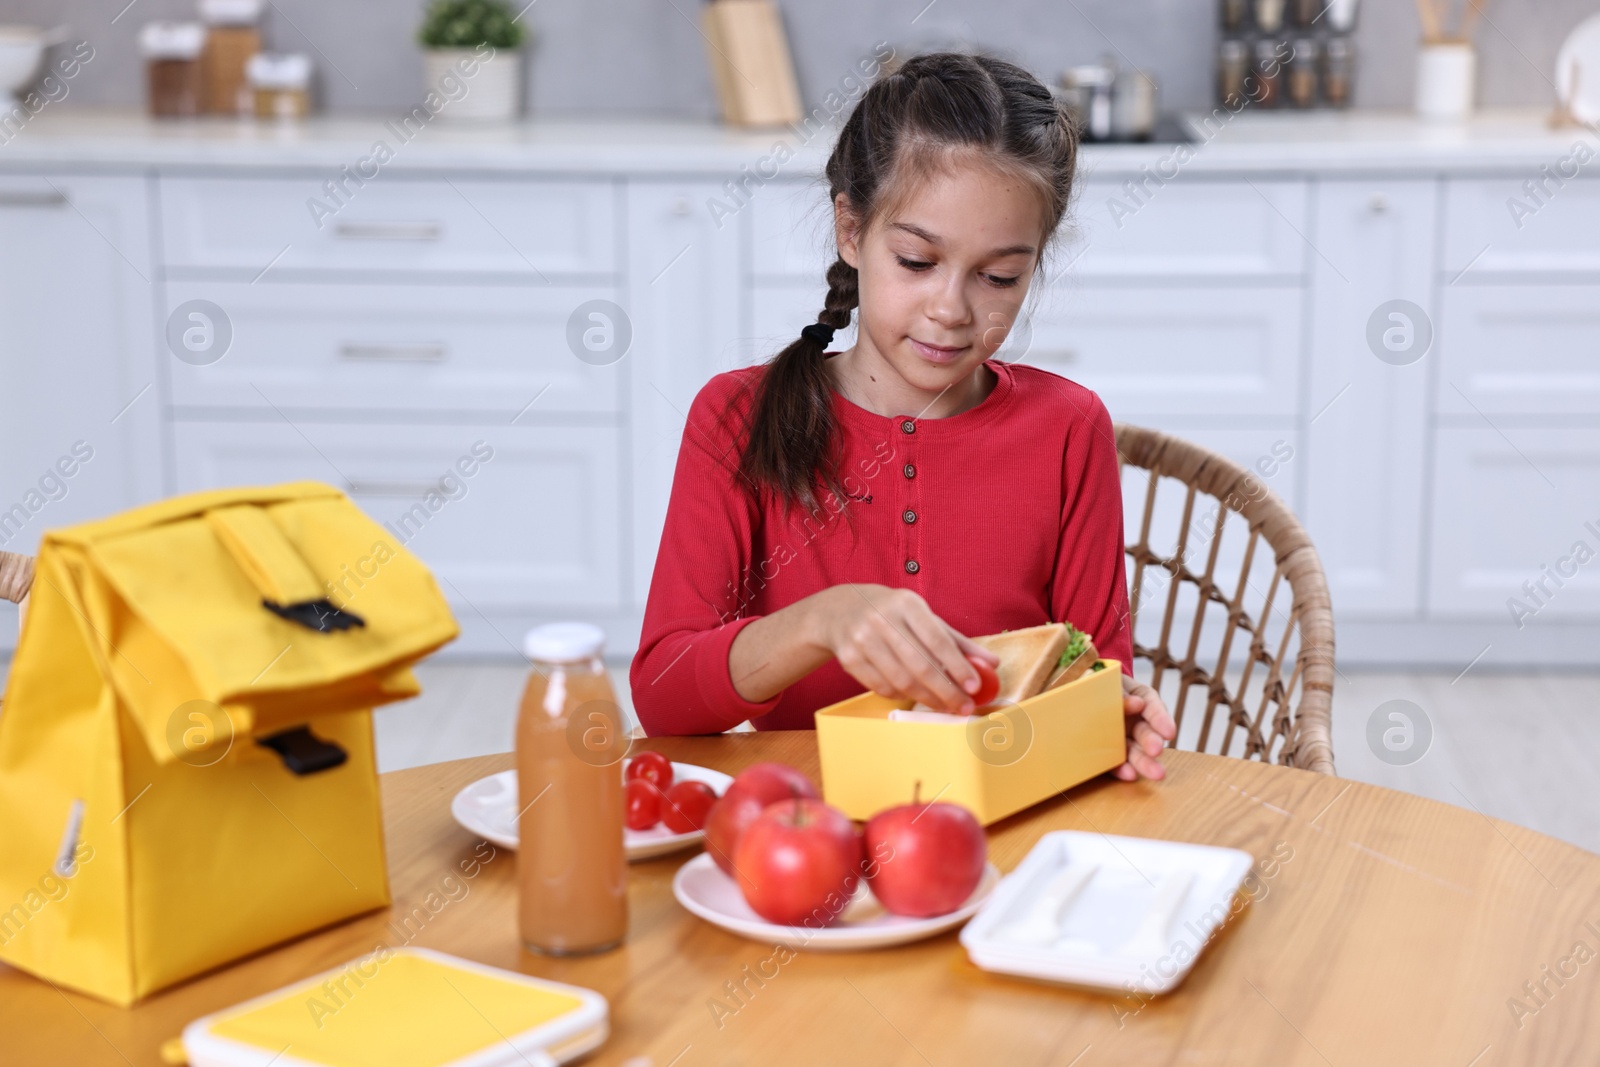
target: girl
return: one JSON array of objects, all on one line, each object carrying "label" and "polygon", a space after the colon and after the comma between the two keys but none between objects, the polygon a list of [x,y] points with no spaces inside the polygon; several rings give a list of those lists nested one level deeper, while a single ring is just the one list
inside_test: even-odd
[{"label": "girl", "polygon": [[[820,318],[769,363],[715,375],[691,404],[630,683],[639,721],[650,735],[718,733],[748,719],[760,730],[813,728],[813,711],[867,689],[958,713],[971,712],[979,677],[966,655],[997,660],[965,636],[1066,620],[1091,633],[1102,655],[1122,662],[1129,758],[1115,773],[1123,779],[1164,776],[1157,756],[1176,728],[1155,692],[1132,681],[1120,486],[1111,419],[1094,392],[1045,370],[990,359],[1016,316],[1068,204],[1077,152],[1075,130],[1046,87],[1015,65],[990,57],[938,52],[915,57],[868,89],[847,121],[827,164],[838,251]],[[847,351],[826,349],[858,308],[858,341]]]}]

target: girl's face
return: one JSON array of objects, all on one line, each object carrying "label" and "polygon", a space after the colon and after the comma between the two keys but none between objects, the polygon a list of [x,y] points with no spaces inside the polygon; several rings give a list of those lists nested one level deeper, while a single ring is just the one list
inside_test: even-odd
[{"label": "girl's face", "polygon": [[1038,259],[1044,228],[1044,209],[1035,191],[1021,180],[972,161],[935,173],[891,214],[880,215],[863,235],[855,233],[848,201],[842,194],[836,203],[836,234],[841,256],[859,273],[858,354],[882,358],[913,388],[938,394],[970,375],[1001,346],[1025,299]]}]

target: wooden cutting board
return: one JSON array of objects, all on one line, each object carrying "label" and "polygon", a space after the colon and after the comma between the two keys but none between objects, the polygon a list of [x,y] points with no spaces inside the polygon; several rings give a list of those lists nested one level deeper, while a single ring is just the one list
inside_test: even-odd
[{"label": "wooden cutting board", "polygon": [[702,8],[702,26],[724,121],[729,125],[755,127],[776,126],[798,122],[803,114],[792,59],[778,8],[772,0],[712,0]]}]

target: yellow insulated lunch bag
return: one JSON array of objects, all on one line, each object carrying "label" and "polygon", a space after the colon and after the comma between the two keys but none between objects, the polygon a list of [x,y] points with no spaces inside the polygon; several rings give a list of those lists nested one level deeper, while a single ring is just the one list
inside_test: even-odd
[{"label": "yellow insulated lunch bag", "polygon": [[458,635],[457,625],[428,570],[337,489],[305,482],[189,495],[44,536],[0,719],[0,961],[123,1006],[161,988],[286,939],[390,903],[369,709],[420,692],[409,666]]}]

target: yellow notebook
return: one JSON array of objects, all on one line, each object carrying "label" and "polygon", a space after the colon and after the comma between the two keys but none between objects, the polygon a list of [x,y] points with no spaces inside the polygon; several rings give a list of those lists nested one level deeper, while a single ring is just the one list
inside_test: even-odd
[{"label": "yellow notebook", "polygon": [[606,998],[591,990],[535,978],[420,948],[382,949],[333,970],[195,1021],[185,1028],[182,1041],[191,1067],[256,1067],[269,1060],[278,1067],[536,1067],[564,1062],[598,1047],[608,1035]]}]

